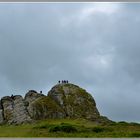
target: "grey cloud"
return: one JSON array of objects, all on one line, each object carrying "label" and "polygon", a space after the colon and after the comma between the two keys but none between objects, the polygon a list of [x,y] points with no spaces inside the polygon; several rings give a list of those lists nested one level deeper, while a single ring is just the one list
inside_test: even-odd
[{"label": "grey cloud", "polygon": [[29,89],[43,90],[45,93],[60,79],[67,79],[76,84],[81,86],[91,93],[94,97],[102,115],[105,115],[114,120],[139,121],[139,93],[140,89],[139,70],[140,70],[139,53],[140,49],[139,44],[139,25],[140,19],[138,15],[140,8],[140,4],[122,4],[116,3],[109,6],[117,5],[118,9],[110,14],[101,11],[96,11],[85,16],[83,14],[83,10],[86,9],[93,8],[100,4],[75,3],[67,4],[57,3],[59,4],[34,4],[0,4],[0,78],[0,83],[1,85],[0,90],[1,96],[8,95],[13,93],[18,94],[24,94]]}]

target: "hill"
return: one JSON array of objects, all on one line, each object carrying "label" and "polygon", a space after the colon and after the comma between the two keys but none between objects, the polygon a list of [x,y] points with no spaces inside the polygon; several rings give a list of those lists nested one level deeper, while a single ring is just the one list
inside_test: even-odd
[{"label": "hill", "polygon": [[30,91],[26,93],[24,99],[21,95],[17,95],[7,96],[3,97],[0,102],[0,123],[14,124],[31,123],[35,121],[35,120],[54,119],[62,119],[69,118],[76,119],[81,118],[93,121],[98,124],[101,123],[108,123],[113,122],[105,117],[101,116],[96,106],[95,100],[94,99],[87,91],[76,85],[68,83],[60,83],[52,87],[52,88],[48,93],[48,95],[45,95],[34,90],[30,90]]},{"label": "hill", "polygon": [[68,83],[59,83],[50,90],[47,95],[42,94],[42,92],[38,93],[38,92],[34,90],[30,90],[26,93],[24,98],[20,95],[4,96],[6,97],[1,98],[0,103],[0,137],[101,137],[111,137],[115,138],[120,137],[140,137],[140,124],[135,123],[119,122],[115,122],[110,120],[106,117],[101,116],[96,106],[96,103],[94,99],[87,91],[76,85]]}]

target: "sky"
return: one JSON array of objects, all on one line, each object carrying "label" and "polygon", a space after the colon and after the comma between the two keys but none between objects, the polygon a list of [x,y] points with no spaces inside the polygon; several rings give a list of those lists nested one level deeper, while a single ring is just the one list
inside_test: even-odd
[{"label": "sky", "polygon": [[46,96],[48,92],[59,80],[69,80],[69,82],[80,86],[88,91],[94,97],[98,109],[101,115],[106,116],[110,119],[116,121],[140,122],[140,15],[140,3],[104,3],[6,3],[0,3],[0,97],[6,96],[10,96],[11,94],[24,96],[31,88],[38,91],[42,90]]}]

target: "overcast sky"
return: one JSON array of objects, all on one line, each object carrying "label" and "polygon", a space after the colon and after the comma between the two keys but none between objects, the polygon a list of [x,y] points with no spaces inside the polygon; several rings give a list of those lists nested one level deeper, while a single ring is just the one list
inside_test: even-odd
[{"label": "overcast sky", "polygon": [[38,91],[43,90],[44,95],[56,84],[58,80],[64,79],[68,80],[72,83],[80,86],[93,95],[100,113],[115,121],[133,121],[140,122],[140,14],[140,3],[131,4],[123,3],[54,3],[34,4],[36,3],[24,4],[26,3],[18,4],[14,3],[8,4],[0,3],[0,97],[1,97],[13,94],[19,94],[24,96],[29,89],[34,89]]}]

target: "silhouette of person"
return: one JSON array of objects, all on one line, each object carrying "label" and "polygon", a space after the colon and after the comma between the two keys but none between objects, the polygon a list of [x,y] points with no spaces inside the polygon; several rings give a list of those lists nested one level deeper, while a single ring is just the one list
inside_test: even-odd
[{"label": "silhouette of person", "polygon": [[13,100],[14,97],[12,93],[11,97]]},{"label": "silhouette of person", "polygon": [[60,85],[60,80],[58,82]]},{"label": "silhouette of person", "polygon": [[42,93],[42,91],[39,92]]}]

